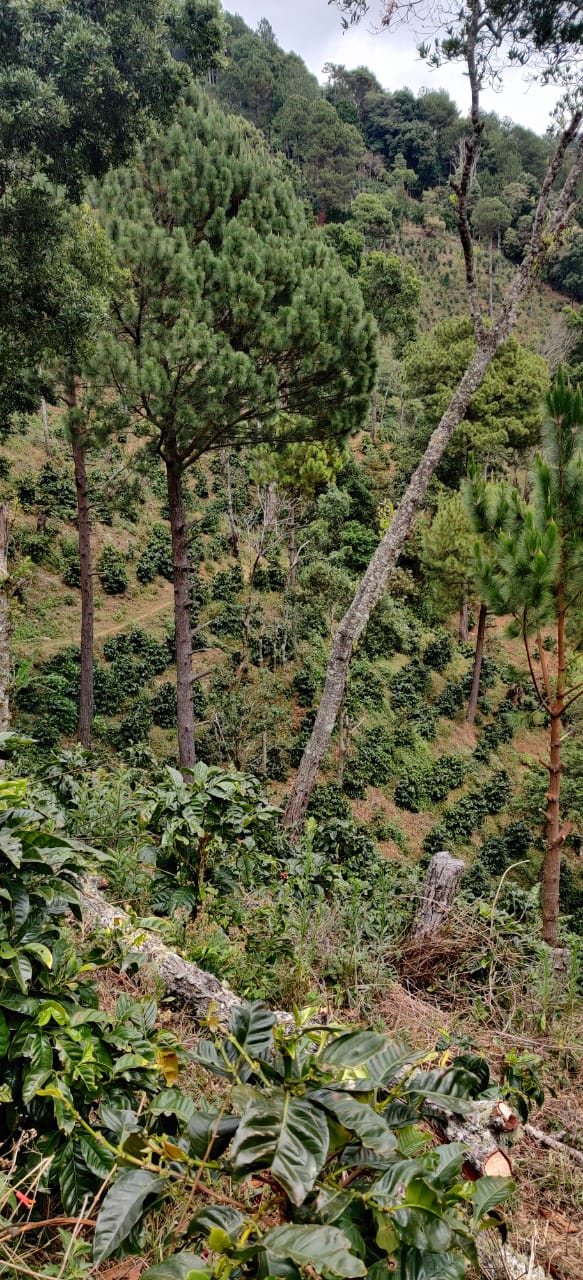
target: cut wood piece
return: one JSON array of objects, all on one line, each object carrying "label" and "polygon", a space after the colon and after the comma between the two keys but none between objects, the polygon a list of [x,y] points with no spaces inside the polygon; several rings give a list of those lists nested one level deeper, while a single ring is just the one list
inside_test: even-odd
[{"label": "cut wood piece", "polygon": [[[124,910],[107,902],[93,877],[84,881],[80,901],[84,922],[92,929],[109,932],[123,947],[126,952],[138,952],[152,966],[166,993],[175,999],[177,1006],[187,1009],[195,1021],[201,1022],[210,1012],[214,1013],[222,1026],[227,1026],[231,1011],[244,1002],[216,977],[181,957],[165,945],[157,934],[135,924]],[[293,1016],[281,1011],[274,1011],[275,1021],[294,1026]]]},{"label": "cut wood piece", "polygon": [[[501,1121],[498,1111],[500,1104],[497,1100],[477,1100],[471,1103],[463,1116],[453,1115],[433,1100],[424,1104],[424,1112],[435,1124],[444,1141],[460,1143],[465,1148],[466,1154],[464,1173],[466,1177],[475,1179],[484,1175],[508,1177],[512,1175],[512,1166],[509,1154],[501,1149],[498,1141],[501,1130]],[[517,1122],[515,1134],[519,1127]]]},{"label": "cut wood piece", "polygon": [[421,892],[420,900],[411,935],[412,940],[416,941],[428,935],[438,933],[448,920],[456,895],[459,883],[465,867],[464,862],[454,858],[446,851],[439,851],[431,858]]},{"label": "cut wood piece", "polygon": [[511,1132],[518,1128],[520,1123],[518,1118],[507,1103],[500,1101],[496,1104],[493,1112],[492,1125],[498,1127],[501,1132]]},{"label": "cut wood piece", "polygon": [[503,1177],[510,1177],[512,1174],[512,1167],[510,1159],[501,1149],[497,1148],[483,1161],[482,1172],[484,1176]]},{"label": "cut wood piece", "polygon": [[525,1134],[540,1145],[545,1147],[562,1155],[567,1159],[583,1166],[583,1152],[565,1143],[556,1137],[542,1131],[529,1123],[524,1126]]}]

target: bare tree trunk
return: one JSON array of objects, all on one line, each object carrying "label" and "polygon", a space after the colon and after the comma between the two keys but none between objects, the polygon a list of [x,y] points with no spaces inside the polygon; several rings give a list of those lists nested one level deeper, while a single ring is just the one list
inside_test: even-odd
[{"label": "bare tree trunk", "polygon": [[9,538],[12,520],[10,510],[3,502],[0,506],[0,733],[6,733],[10,726],[9,687],[10,683],[9,617],[8,574],[8,550]]},{"label": "bare tree trunk", "polygon": [[470,725],[474,724],[479,695],[479,688],[484,648],[487,613],[487,607],[483,602],[480,606],[478,622],[471,689],[467,713],[467,721]]},{"label": "bare tree trunk", "polygon": [[46,451],[48,459],[52,457],[52,451],[49,430],[47,409],[47,405],[44,396],[42,396],[40,405],[42,425],[43,425],[43,432]]},{"label": "bare tree trunk", "polygon": [[348,745],[348,738],[345,707],[343,703],[339,716],[339,748],[337,778],[337,783],[340,788],[343,784],[345,767]]},{"label": "bare tree trunk", "polygon": [[239,558],[239,550],[240,532],[236,521],[233,502],[231,472],[229,453],[226,448],[221,450],[221,458],[227,498],[227,513],[229,522],[231,542],[231,549],[234,560]]},{"label": "bare tree trunk", "polygon": [[71,415],[70,426],[76,490],[81,600],[80,673],[80,690],[78,738],[82,746],[87,749],[91,747],[94,700],[93,679],[94,657],[94,607],[89,495],[83,434],[75,420],[74,411],[78,405],[76,379],[72,376],[65,390],[65,401]]},{"label": "bare tree trunk", "polygon": [[469,633],[468,626],[468,601],[467,594],[465,591],[461,603],[459,618],[458,637],[460,643],[467,643]]},{"label": "bare tree trunk", "polygon": [[376,439],[376,433],[378,417],[378,387],[376,385],[372,395],[371,404],[370,437],[373,444]]},{"label": "bare tree trunk", "polygon": [[463,861],[452,857],[447,851],[440,851],[433,856],[428,867],[411,935],[412,940],[417,941],[425,935],[438,933],[448,920],[465,866]]},{"label": "bare tree trunk", "polygon": [[184,773],[195,766],[195,753],[192,660],[191,590],[187,527],[183,501],[180,465],[174,461],[166,461],[170,525],[172,543],[177,686],[177,711],[179,760]]},{"label": "bare tree trunk", "polygon": [[[561,135],[543,182],[533,224],[531,239],[523,259],[508,287],[497,320],[489,331],[485,331],[481,318],[473,262],[473,251],[467,215],[467,194],[481,130],[478,107],[479,83],[474,69],[470,68],[472,87],[472,118],[474,137],[469,140],[460,183],[455,187],[458,204],[458,222],[465,260],[468,297],[476,338],[476,350],[411,479],[401,502],[361,581],[354,598],[338,628],[329,661],[325,686],[310,740],[306,746],[284,817],[284,824],[297,830],[301,823],[323,759],[330,741],[344,694],[352,649],[366,626],[374,607],[384,592],[390,571],[394,568],[436,468],[441,460],[456,428],[462,421],[472,397],[481,384],[494,356],[513,331],[521,306],[545,263],[550,247],[559,243],[577,207],[576,193],[583,170],[583,138],[578,136],[583,116],[583,109],[578,109]],[[575,159],[551,212],[549,208],[553,187],[568,148],[577,139]]]},{"label": "bare tree trunk", "polygon": [[[559,905],[561,858],[566,832],[561,831],[560,808],[560,786],[562,766],[561,753],[562,719],[564,704],[565,654],[565,614],[563,598],[563,588],[561,583],[558,595],[558,666],[555,698],[551,706],[549,784],[547,795],[546,822],[546,846],[543,870],[542,903],[543,919],[542,932],[544,941],[555,949],[558,945]],[[546,676],[546,666],[542,668]],[[542,647],[539,651],[542,657]]]},{"label": "bare tree trunk", "polygon": [[493,238],[490,234],[489,241],[488,276],[489,286],[489,316],[493,317],[494,312],[493,295]]},{"label": "bare tree trunk", "polygon": [[289,563],[288,584],[291,589],[295,588],[297,580],[297,562],[296,531],[296,504],[293,498],[290,502],[289,514],[288,553]]}]

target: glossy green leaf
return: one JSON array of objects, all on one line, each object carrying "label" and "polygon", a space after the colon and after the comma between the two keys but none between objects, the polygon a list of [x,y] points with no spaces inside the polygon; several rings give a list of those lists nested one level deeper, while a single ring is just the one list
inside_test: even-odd
[{"label": "glossy green leaf", "polygon": [[86,1202],[94,1196],[96,1188],[95,1183],[85,1161],[79,1143],[70,1139],[62,1150],[59,1160],[59,1186],[62,1203],[65,1213],[74,1216],[78,1215]]},{"label": "glossy green leaf", "polygon": [[[267,1057],[271,1049],[273,1038],[274,1015],[261,1001],[235,1007],[230,1015],[229,1031],[251,1059],[259,1059]],[[235,1046],[230,1045],[226,1048],[229,1056],[236,1060],[238,1055]]]},{"label": "glossy green leaf", "polygon": [[515,1184],[510,1178],[500,1177],[484,1176],[474,1184],[473,1193],[473,1219],[475,1223],[479,1223],[489,1214],[503,1203],[515,1190]]},{"label": "glossy green leaf", "polygon": [[32,1070],[26,1073],[23,1079],[22,1090],[22,1099],[27,1106],[43,1087],[52,1073],[52,1068],[35,1071]]},{"label": "glossy green leaf", "polygon": [[196,1113],[196,1105],[191,1097],[178,1088],[168,1088],[160,1092],[151,1102],[149,1108],[151,1115],[171,1115],[185,1123],[189,1122]]},{"label": "glossy green leaf", "polygon": [[23,849],[21,840],[7,829],[0,829],[0,856],[3,855],[15,868],[20,868],[22,861]]},{"label": "glossy green leaf", "polygon": [[463,1143],[453,1143],[440,1145],[431,1154],[437,1158],[437,1164],[429,1176],[432,1185],[445,1188],[458,1178],[468,1149]]},{"label": "glossy green leaf", "polygon": [[238,1116],[223,1116],[218,1119],[218,1112],[207,1112],[197,1111],[188,1122],[188,1132],[190,1143],[190,1154],[199,1160],[203,1159],[208,1151],[208,1158],[216,1159],[227,1149],[239,1127],[240,1121]]},{"label": "glossy green leaf", "polygon": [[240,1211],[228,1205],[214,1205],[202,1209],[191,1221],[188,1232],[189,1236],[197,1234],[209,1235],[211,1231],[218,1229],[223,1231],[230,1241],[234,1242],[239,1236],[244,1223],[244,1218]]},{"label": "glossy green leaf", "polygon": [[372,1031],[355,1031],[337,1037],[324,1047],[321,1053],[321,1059],[328,1065],[348,1069],[364,1065],[377,1054],[385,1049],[389,1042],[386,1036]]},{"label": "glossy green leaf", "polygon": [[316,1102],[339,1121],[347,1129],[355,1133],[364,1145],[382,1156],[389,1156],[395,1151],[397,1144],[395,1136],[388,1127],[382,1115],[378,1113],[370,1106],[345,1093],[329,1090],[317,1090],[310,1093],[310,1100]]},{"label": "glossy green leaf", "polygon": [[422,1130],[416,1125],[407,1125],[399,1130],[397,1141],[400,1154],[409,1158],[416,1155],[427,1147],[428,1141],[428,1136],[427,1132]]},{"label": "glossy green leaf", "polygon": [[10,895],[15,926],[18,930],[24,925],[30,913],[30,900],[29,895],[24,884],[21,880],[16,879],[10,883]]},{"label": "glossy green leaf", "polygon": [[270,1230],[263,1239],[262,1244],[267,1251],[277,1257],[290,1259],[299,1266],[311,1266],[318,1274],[325,1270],[341,1277],[354,1277],[366,1275],[366,1264],[350,1252],[350,1242],[343,1232],[332,1226],[311,1226],[287,1225]]},{"label": "glossy green leaf", "polygon": [[388,1169],[373,1184],[368,1193],[370,1199],[384,1203],[391,1203],[402,1199],[400,1188],[405,1188],[412,1179],[425,1173],[425,1169],[423,1161],[419,1159],[397,1159],[393,1161]]},{"label": "glossy green leaf", "polygon": [[159,1195],[166,1185],[164,1179],[145,1169],[124,1168],[109,1189],[99,1212],[95,1229],[93,1245],[93,1259],[96,1264],[104,1261],[121,1245],[142,1217],[146,1202],[150,1197]]},{"label": "glossy green leaf", "polygon": [[10,967],[17,984],[23,993],[26,992],[32,977],[32,967],[29,957],[23,953],[18,953],[11,962]]},{"label": "glossy green leaf", "polygon": [[204,1260],[191,1252],[183,1251],[148,1269],[142,1273],[141,1280],[192,1280],[198,1280],[201,1275],[209,1275],[210,1273],[205,1265]]},{"label": "glossy green leaf", "polygon": [[84,1160],[89,1170],[99,1178],[103,1180],[109,1175],[115,1163],[115,1158],[112,1152],[92,1135],[85,1133],[79,1138],[79,1147]]},{"label": "glossy green leaf", "polygon": [[0,1057],[4,1057],[8,1050],[10,1042],[10,1031],[4,1014],[0,1008]]},{"label": "glossy green leaf", "polygon": [[281,1091],[274,1091],[270,1094],[257,1096],[243,1114],[233,1145],[232,1156],[234,1169],[238,1174],[250,1169],[268,1169],[286,1192],[293,1204],[300,1206],[309,1193],[326,1159],[328,1151],[328,1127],[323,1113],[308,1102]]}]

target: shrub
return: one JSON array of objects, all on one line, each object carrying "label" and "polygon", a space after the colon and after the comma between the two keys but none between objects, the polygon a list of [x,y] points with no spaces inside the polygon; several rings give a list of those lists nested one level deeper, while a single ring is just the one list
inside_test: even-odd
[{"label": "shrub", "polygon": [[119,750],[123,750],[129,745],[147,740],[152,723],[152,712],[149,700],[145,696],[137,699],[133,707],[122,720],[113,735],[113,743]]},{"label": "shrub", "polygon": [[316,673],[313,667],[308,666],[302,670],[296,672],[291,684],[291,688],[299,705],[303,707],[307,707],[311,706],[321,685],[322,681],[321,673]]},{"label": "shrub", "polygon": [[449,632],[443,629],[435,633],[434,637],[428,642],[424,650],[422,660],[424,665],[432,669],[440,672],[447,666],[452,659],[454,651],[454,642]]},{"label": "shrub", "polygon": [[108,716],[117,714],[121,709],[128,695],[127,691],[123,684],[118,678],[114,670],[96,664],[94,670],[94,694],[95,712],[99,715],[104,715]]},{"label": "shrub", "polygon": [[377,726],[366,731],[357,739],[356,748],[357,753],[356,764],[359,774],[365,777],[368,783],[375,786],[381,786],[389,782],[393,769],[393,744],[391,738],[381,727]]},{"label": "shrub", "polygon": [[485,785],[482,792],[482,801],[488,814],[497,814],[503,810],[511,797],[512,789],[508,773],[504,770],[498,770]]},{"label": "shrub", "polygon": [[346,698],[347,706],[354,704],[357,711],[363,706],[370,710],[379,710],[384,708],[386,681],[373,665],[365,659],[361,658],[353,661],[350,667]]},{"label": "shrub", "polygon": [[342,528],[340,538],[344,562],[350,570],[356,573],[361,573],[366,569],[378,545],[378,535],[375,530],[362,524],[356,520],[350,520]]},{"label": "shrub", "polygon": [[440,693],[436,697],[434,703],[434,707],[437,713],[442,716],[449,719],[454,719],[464,704],[465,700],[464,685],[462,680],[453,680],[448,682]]},{"label": "shrub", "polygon": [[167,681],[160,685],[156,691],[151,701],[151,710],[153,723],[165,729],[171,729],[175,727],[177,720],[177,697],[176,688],[173,682]]},{"label": "shrub", "polygon": [[489,874],[498,876],[502,874],[510,862],[506,842],[503,836],[493,836],[484,841],[479,853],[479,861],[482,866]]},{"label": "shrub", "polygon": [[467,842],[474,831],[479,827],[489,811],[483,793],[473,792],[460,798],[455,805],[443,812],[443,825],[453,843]]},{"label": "shrub", "polygon": [[80,589],[80,567],[78,546],[78,542],[62,538],[60,545],[61,552],[63,559],[63,564],[62,579],[65,586]]},{"label": "shrub", "polygon": [[129,582],[125,556],[115,547],[108,545],[103,548],[96,564],[96,570],[103,590],[109,595],[124,594],[127,589]]},{"label": "shrub", "polygon": [[227,603],[213,620],[211,626],[213,633],[217,636],[226,636],[238,639],[243,639],[243,622],[246,610],[244,606]]},{"label": "shrub", "polygon": [[136,574],[138,581],[143,584],[151,583],[158,574],[171,583],[173,579],[173,558],[170,532],[164,524],[159,523],[153,526],[147,543],[137,563]]},{"label": "shrub", "polygon": [[336,783],[331,782],[326,784],[317,784],[314,788],[308,806],[308,813],[319,822],[324,822],[331,818],[349,819],[352,814],[348,800],[342,790]]},{"label": "shrub", "polygon": [[432,803],[437,803],[445,799],[450,791],[462,785],[466,772],[466,763],[463,757],[456,755],[443,755],[433,765],[428,776],[426,784],[427,795]]},{"label": "shrub", "polygon": [[213,578],[211,586],[211,599],[217,601],[229,601],[242,590],[244,584],[241,567],[237,565],[227,570],[221,570],[217,572]]},{"label": "shrub", "polygon": [[418,659],[413,659],[409,664],[397,672],[392,678],[390,683],[391,703],[394,709],[401,708],[407,713],[408,709],[416,706],[422,696],[426,694],[429,687],[429,679],[427,671]]},{"label": "shrub", "polygon": [[437,736],[438,728],[438,715],[434,708],[425,704],[419,704],[415,707],[409,721],[409,728],[413,731],[423,740],[429,742],[434,741]]},{"label": "shrub", "polygon": [[420,627],[412,612],[403,604],[394,600],[388,596],[384,596],[374,609],[361,642],[361,651],[369,658],[388,657],[395,653],[411,654],[415,651],[420,635]]}]

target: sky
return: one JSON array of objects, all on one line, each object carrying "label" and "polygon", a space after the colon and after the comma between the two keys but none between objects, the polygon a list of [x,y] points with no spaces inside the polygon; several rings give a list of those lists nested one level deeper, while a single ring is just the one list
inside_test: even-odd
[{"label": "sky", "polygon": [[[350,69],[362,65],[368,66],[386,89],[394,90],[405,86],[416,92],[423,87],[445,87],[465,114],[468,103],[468,86],[460,66],[451,65],[436,72],[430,69],[417,57],[416,46],[419,42],[411,31],[403,27],[392,32],[374,32],[372,19],[366,19],[357,27],[343,33],[338,10],[328,5],[326,0],[224,0],[224,8],[237,13],[254,29],[262,16],[269,20],[282,47],[300,54],[310,69],[322,80],[322,68],[327,61],[342,64]],[[544,134],[557,96],[556,90],[527,84],[521,71],[514,69],[505,74],[503,91],[484,90],[482,98],[484,108]]]}]

